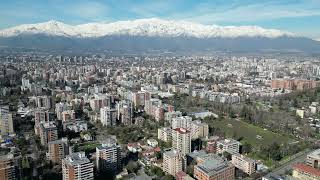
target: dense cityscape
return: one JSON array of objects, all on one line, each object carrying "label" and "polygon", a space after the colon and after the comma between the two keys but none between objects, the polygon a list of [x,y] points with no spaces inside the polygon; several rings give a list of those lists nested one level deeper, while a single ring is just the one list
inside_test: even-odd
[{"label": "dense cityscape", "polygon": [[320,0],[120,0],[1,0],[0,5],[0,180],[320,180]]},{"label": "dense cityscape", "polygon": [[319,179],[320,141],[320,103],[320,57],[304,57],[282,56],[267,57],[259,56],[126,56],[109,56],[102,54],[82,56],[50,55],[46,54],[25,53],[1,56],[1,97],[0,120],[1,134],[0,179],[62,179],[66,180],[79,179],[199,179],[203,180],[216,179]]}]

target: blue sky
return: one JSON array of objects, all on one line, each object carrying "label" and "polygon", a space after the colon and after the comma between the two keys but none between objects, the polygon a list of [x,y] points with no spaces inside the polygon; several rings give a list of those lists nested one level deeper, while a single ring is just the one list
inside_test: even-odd
[{"label": "blue sky", "polygon": [[184,20],[196,22],[204,24],[231,25],[257,25],[266,28],[271,28],[283,30],[310,37],[320,40],[320,0],[1,0],[0,5],[0,29],[27,23],[36,23],[51,20],[56,20],[70,24],[78,24],[90,22],[111,22],[121,20],[128,20],[146,18],[158,18],[174,20]]}]

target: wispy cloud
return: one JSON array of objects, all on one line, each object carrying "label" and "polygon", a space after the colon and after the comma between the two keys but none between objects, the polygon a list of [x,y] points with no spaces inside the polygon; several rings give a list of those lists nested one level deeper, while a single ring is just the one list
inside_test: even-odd
[{"label": "wispy cloud", "polygon": [[263,20],[270,20],[284,18],[289,18],[311,16],[320,16],[320,6],[314,6],[314,4],[320,2],[315,2],[307,3],[304,1],[300,1],[300,3],[282,3],[278,1],[274,1],[270,0],[265,2],[257,1],[260,3],[244,4],[236,4],[236,2],[232,8],[221,7],[210,10],[210,6],[206,4],[196,7],[192,13],[182,14],[176,14],[176,17],[181,19],[194,21],[203,23],[207,23],[234,22],[251,22]]},{"label": "wispy cloud", "polygon": [[68,11],[72,14],[79,17],[88,18],[95,18],[99,17],[108,13],[110,8],[105,4],[99,3],[101,2],[87,1],[89,2],[79,3],[72,5]]},{"label": "wispy cloud", "polygon": [[85,2],[78,3],[74,3],[68,6],[64,7],[62,7],[62,10],[65,14],[73,16],[77,18],[80,18],[93,21],[102,20],[104,20],[105,19],[101,17],[106,17],[110,10],[110,8],[107,4],[99,2],[100,1],[83,1]]}]

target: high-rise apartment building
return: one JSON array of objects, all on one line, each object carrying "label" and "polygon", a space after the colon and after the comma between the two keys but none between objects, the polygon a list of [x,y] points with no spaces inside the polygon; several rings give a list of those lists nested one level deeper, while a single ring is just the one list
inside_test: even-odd
[{"label": "high-rise apartment building", "polygon": [[52,107],[52,98],[48,96],[37,96],[35,100],[36,100],[36,105],[38,108],[42,108],[49,109]]},{"label": "high-rise apartment building", "polygon": [[133,114],[133,107],[132,102],[127,100],[122,100],[124,101],[120,101],[117,105],[117,113],[118,119],[122,124],[126,125],[130,125],[132,124]]},{"label": "high-rise apartment building", "polygon": [[59,163],[60,164],[62,159],[67,155],[69,154],[69,147],[68,140],[67,138],[63,138],[58,140],[48,142],[48,149],[47,156],[48,160],[49,160],[55,163]]},{"label": "high-rise apartment building", "polygon": [[40,122],[48,122],[49,120],[49,111],[44,109],[39,108],[35,110],[34,113],[34,117],[35,125],[39,125]]},{"label": "high-rise apartment building", "polygon": [[62,170],[63,180],[92,180],[94,179],[93,168],[93,163],[86,157],[84,152],[76,152],[78,153],[73,153],[65,157],[62,161]]},{"label": "high-rise apartment building", "polygon": [[49,143],[48,142],[57,140],[58,138],[58,131],[56,125],[52,122],[48,122],[46,123],[40,123],[39,128],[39,132],[41,144],[45,146]]},{"label": "high-rise apartment building", "polygon": [[55,105],[55,112],[58,120],[62,120],[62,112],[66,111],[68,108],[66,103],[62,102],[58,103]]},{"label": "high-rise apartment building", "polygon": [[63,111],[61,114],[62,122],[66,122],[75,120],[76,118],[75,111],[73,110],[65,110],[67,111]]},{"label": "high-rise apartment building", "polygon": [[179,116],[181,117],[172,118],[172,124],[171,122],[172,129],[181,128],[190,129],[192,120],[193,119],[189,116]]},{"label": "high-rise apartment building", "polygon": [[180,150],[173,149],[172,150],[164,152],[163,155],[163,170],[164,172],[169,174],[175,176],[177,172],[181,171],[184,169],[183,167],[185,163],[185,159],[184,159],[182,154],[178,151]]},{"label": "high-rise apartment building", "polygon": [[161,127],[163,128],[159,128],[158,131],[158,139],[164,141],[164,142],[168,142],[172,140],[172,129],[168,127]]},{"label": "high-rise apartment building", "polygon": [[166,112],[164,113],[164,117],[165,121],[167,121],[171,124],[172,123],[172,119],[174,118],[181,117],[182,116],[182,112],[178,111],[174,111],[170,112]]},{"label": "high-rise apartment building", "polygon": [[95,94],[93,99],[90,100],[90,107],[91,107],[93,111],[99,111],[100,108],[102,108],[106,106],[111,107],[113,107],[114,99],[115,98],[111,95],[105,94]]},{"label": "high-rise apartment building", "polygon": [[116,125],[117,116],[117,112],[116,109],[115,109],[108,107],[104,107],[100,109],[100,120],[103,126],[112,126]]},{"label": "high-rise apartment building", "polygon": [[9,112],[9,106],[4,106],[0,107],[0,134],[2,135],[6,135],[13,134],[14,132],[13,124],[13,120],[12,113]]},{"label": "high-rise apartment building", "polygon": [[204,138],[208,137],[209,131],[209,127],[207,123],[202,122],[198,120],[196,120],[191,122],[191,126],[190,128],[192,139]]},{"label": "high-rise apartment building", "polygon": [[191,132],[184,128],[175,128],[177,129],[173,129],[172,134],[172,144],[173,148],[177,149],[183,155],[185,155],[191,152]]},{"label": "high-rise apartment building", "polygon": [[100,145],[101,146],[96,147],[96,166],[99,172],[100,171],[115,171],[120,169],[121,167],[121,150],[120,146],[116,144],[116,140],[110,138]]},{"label": "high-rise apartment building", "polygon": [[173,129],[180,128],[184,128],[190,131],[191,133],[191,138],[194,139],[203,138],[208,137],[209,131],[209,127],[207,123],[202,122],[199,120],[192,121],[192,118],[189,116],[181,116],[173,118],[172,117],[171,125]]},{"label": "high-rise apartment building", "polygon": [[10,154],[0,155],[0,179],[3,180],[14,180],[18,179],[19,175],[18,176],[19,164],[18,162],[17,164],[17,160],[12,153],[8,153]]},{"label": "high-rise apartment building", "polygon": [[135,108],[136,109],[140,107],[143,107],[145,104],[145,92],[142,92],[141,91],[133,93],[132,100],[133,103]]}]

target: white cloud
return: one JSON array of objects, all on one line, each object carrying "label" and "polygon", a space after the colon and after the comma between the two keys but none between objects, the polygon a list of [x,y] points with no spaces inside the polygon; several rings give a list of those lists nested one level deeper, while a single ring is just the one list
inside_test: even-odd
[{"label": "white cloud", "polygon": [[314,3],[286,4],[281,4],[277,2],[272,1],[268,1],[268,2],[245,5],[237,4],[238,5],[232,4],[229,6],[215,7],[211,8],[209,4],[201,4],[195,8],[194,8],[192,12],[182,13],[177,13],[173,16],[178,19],[188,20],[198,22],[209,24],[213,23],[226,22],[249,22],[263,20],[269,20],[283,18],[295,17],[316,16],[320,15],[320,6],[314,6]]}]

